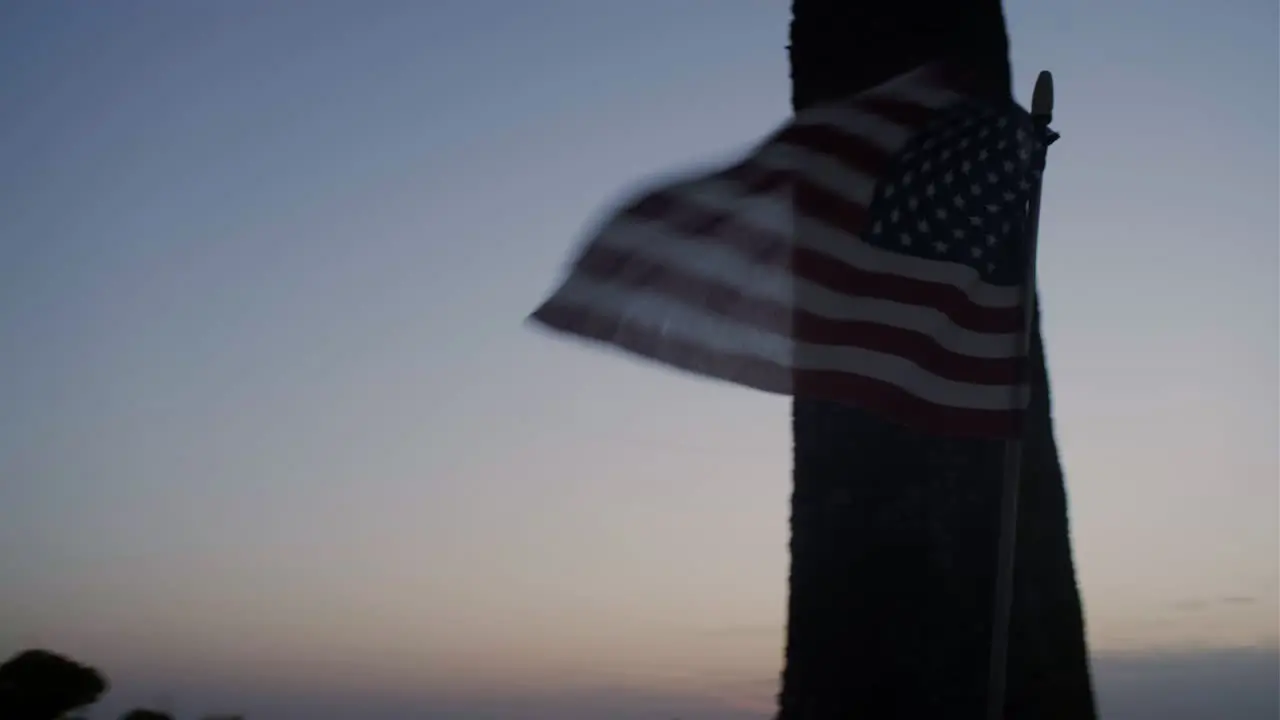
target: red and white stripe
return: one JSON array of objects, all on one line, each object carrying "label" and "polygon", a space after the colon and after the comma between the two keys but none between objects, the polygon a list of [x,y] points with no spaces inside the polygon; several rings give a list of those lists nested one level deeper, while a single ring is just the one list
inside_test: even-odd
[{"label": "red and white stripe", "polygon": [[852,403],[921,430],[958,435],[1010,436],[1027,396],[1020,384],[1022,305],[1020,289],[984,283],[972,267],[904,255],[863,242],[872,198],[896,155],[930,122],[965,98],[961,83],[936,68],[920,68],[840,104],[802,112],[740,162],[726,169],[655,187],[614,213],[587,243],[562,284],[531,316],[535,322],[554,330],[612,345],[670,366],[767,391]]}]

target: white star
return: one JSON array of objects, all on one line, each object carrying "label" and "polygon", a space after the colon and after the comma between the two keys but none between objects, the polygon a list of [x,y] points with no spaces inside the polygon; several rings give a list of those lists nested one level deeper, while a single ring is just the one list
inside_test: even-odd
[{"label": "white star", "polygon": [[917,226],[918,230],[924,233],[929,232],[929,226],[927,222],[923,219],[917,222]]},{"label": "white star", "polygon": [[995,268],[995,263],[993,262],[988,262],[987,267],[988,272],[994,272]]},{"label": "white star", "polygon": [[972,195],[977,196],[981,194],[981,186],[977,184],[972,184],[970,187],[970,191]]},{"label": "white star", "polygon": [[935,212],[936,216],[940,219],[944,220],[947,218],[948,214],[945,208],[941,207],[938,207]]},{"label": "white star", "polygon": [[909,235],[905,233],[901,233],[900,237],[900,241],[903,246],[910,246],[912,243],[912,239]]},{"label": "white star", "polygon": [[993,184],[998,182],[999,178],[995,173],[989,172],[986,175],[987,181]]},{"label": "white star", "polygon": [[908,208],[913,211],[917,209],[918,203],[918,198],[914,196],[908,197]]},{"label": "white star", "polygon": [[954,178],[953,172],[949,171],[943,176],[943,181],[948,184],[952,183]]},{"label": "white star", "polygon": [[872,231],[873,234],[880,234],[882,231],[882,222],[878,220],[873,224]]},{"label": "white star", "polygon": [[965,202],[962,195],[956,195],[953,200],[953,204],[958,208],[964,208]]},{"label": "white star", "polygon": [[900,215],[899,210],[896,208],[891,211],[890,216],[890,220],[894,223],[898,222]]},{"label": "white star", "polygon": [[935,185],[933,183],[929,183],[926,187],[924,191],[927,197],[932,197],[935,195],[936,189]]},{"label": "white star", "polygon": [[884,191],[884,197],[888,198],[893,196],[896,190],[894,184],[888,184]]},{"label": "white star", "polygon": [[1003,199],[1007,202],[1013,202],[1016,198],[1016,194],[1010,191],[1005,191],[1003,194]]},{"label": "white star", "polygon": [[989,203],[985,206],[989,213],[996,213],[1000,209],[998,205]]},{"label": "white star", "polygon": [[987,160],[989,154],[988,150],[984,148],[984,149],[980,150],[978,154],[978,158],[979,162]]},{"label": "white star", "polygon": [[962,228],[956,228],[952,230],[953,237],[957,239],[962,239],[965,237],[966,233]]},{"label": "white star", "polygon": [[961,171],[966,174],[968,174],[972,167],[972,162],[966,160],[961,163]]},{"label": "white star", "polygon": [[1014,169],[1014,162],[1007,160],[1003,164],[1004,170],[1011,173]]},{"label": "white star", "polygon": [[997,237],[993,234],[988,233],[986,237],[986,242],[988,246],[994,247],[997,243]]},{"label": "white star", "polygon": [[945,252],[949,247],[949,245],[941,241],[935,241],[933,244],[935,249],[940,253]]},{"label": "white star", "polygon": [[978,216],[969,216],[970,224],[974,226],[978,226],[982,225],[982,219]]},{"label": "white star", "polygon": [[910,185],[914,175],[910,172],[906,172],[903,176],[901,180],[902,185],[906,186]]},{"label": "white star", "polygon": [[982,254],[982,249],[978,246],[971,246],[971,254],[973,258],[980,258]]}]

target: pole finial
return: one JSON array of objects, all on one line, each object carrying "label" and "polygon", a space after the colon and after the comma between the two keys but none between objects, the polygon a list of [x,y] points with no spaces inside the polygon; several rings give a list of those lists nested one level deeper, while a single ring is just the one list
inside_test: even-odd
[{"label": "pole finial", "polygon": [[1031,108],[1031,115],[1038,119],[1042,118],[1048,121],[1052,117],[1054,106],[1054,91],[1053,78],[1050,71],[1044,70],[1039,73],[1033,93]]}]

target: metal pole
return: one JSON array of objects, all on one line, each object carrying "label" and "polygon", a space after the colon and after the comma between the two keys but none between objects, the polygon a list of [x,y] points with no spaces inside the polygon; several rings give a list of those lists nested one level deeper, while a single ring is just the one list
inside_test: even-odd
[{"label": "metal pole", "polygon": [[[1020,435],[1008,441],[1005,448],[997,568],[989,671],[987,720],[1002,720],[1004,713],[1011,609],[1013,600],[1018,502],[1027,414]],[[1029,202],[1026,229],[1026,273],[1023,288],[1024,324],[1022,338],[1023,384],[1026,388],[1014,392],[1030,392],[1031,376],[1026,370],[1030,363],[1031,332],[1036,309],[1036,263],[1040,202],[1047,146],[1052,140],[1048,126],[1052,118],[1054,100],[1052,74],[1043,70],[1038,77],[1033,94],[1031,116],[1042,145],[1034,157],[1035,176]]]}]

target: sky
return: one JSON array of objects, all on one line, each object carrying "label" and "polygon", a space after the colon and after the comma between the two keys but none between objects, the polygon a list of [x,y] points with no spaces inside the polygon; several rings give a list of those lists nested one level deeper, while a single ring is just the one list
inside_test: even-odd
[{"label": "sky", "polygon": [[[97,718],[143,702],[181,713],[245,710],[254,718],[519,718],[740,720],[766,717],[780,672],[786,596],[790,444],[787,400],[679,374],[537,333],[524,324],[596,217],[645,178],[739,152],[788,117],[787,3],[777,0],[436,0],[12,1],[0,2],[0,422],[0,656],[37,644],[102,667],[115,685]],[[1115,718],[1273,718],[1280,707],[1280,603],[1278,173],[1280,11],[1272,0],[1224,0],[1212,14],[1193,0],[1008,1],[1016,91],[1025,103],[1040,69],[1055,72],[1059,132],[1046,171],[1039,268],[1057,428],[1069,485],[1074,545],[1102,709]]]}]

